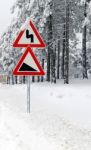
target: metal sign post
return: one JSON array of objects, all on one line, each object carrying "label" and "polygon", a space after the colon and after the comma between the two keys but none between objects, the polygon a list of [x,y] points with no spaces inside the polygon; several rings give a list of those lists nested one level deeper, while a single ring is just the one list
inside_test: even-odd
[{"label": "metal sign post", "polygon": [[19,74],[19,76],[23,75],[24,76],[28,76],[27,79],[27,113],[30,113],[30,84],[31,84],[30,80],[30,76],[41,76],[45,75],[45,73],[39,62],[36,57],[32,49],[30,48],[45,48],[46,46],[41,36],[37,30],[37,29],[31,20],[30,20],[28,24],[27,23],[25,27],[22,31],[21,29],[20,32],[15,40],[13,44],[14,49],[15,47],[22,48],[26,47],[26,50],[21,57],[19,61],[16,65],[13,71],[13,75],[18,76]]},{"label": "metal sign post", "polygon": [[31,84],[30,80],[30,76],[28,76],[27,79],[27,113],[30,113],[30,84]]}]

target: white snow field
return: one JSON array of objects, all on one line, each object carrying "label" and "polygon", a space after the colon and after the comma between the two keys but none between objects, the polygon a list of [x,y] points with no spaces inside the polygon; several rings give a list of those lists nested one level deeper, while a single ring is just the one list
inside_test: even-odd
[{"label": "white snow field", "polygon": [[73,81],[69,85],[65,85],[61,82],[56,84],[56,85],[48,83],[33,83],[31,86],[31,113],[29,114],[26,113],[27,93],[27,85],[4,85],[0,84],[0,150],[91,150],[91,81],[87,80],[81,80],[79,81]]}]

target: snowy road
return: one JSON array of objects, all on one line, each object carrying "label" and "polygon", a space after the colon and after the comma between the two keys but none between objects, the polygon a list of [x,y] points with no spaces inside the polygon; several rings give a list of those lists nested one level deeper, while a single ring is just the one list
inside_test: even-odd
[{"label": "snowy road", "polygon": [[79,84],[76,84],[65,87],[64,85],[59,85],[55,86],[40,84],[33,84],[31,88],[31,113],[30,115],[26,114],[26,85],[16,85],[14,86],[0,85],[0,150],[56,150],[91,150],[91,130],[90,128],[91,122],[90,118],[91,114],[90,104],[91,104],[90,100],[91,96],[89,90],[91,90],[90,84],[86,84],[84,83],[86,85],[82,86],[84,85],[79,86]]}]

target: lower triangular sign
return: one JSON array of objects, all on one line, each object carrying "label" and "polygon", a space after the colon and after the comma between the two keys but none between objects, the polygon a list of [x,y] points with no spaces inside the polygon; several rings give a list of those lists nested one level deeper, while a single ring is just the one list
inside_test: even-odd
[{"label": "lower triangular sign", "polygon": [[20,59],[18,63],[13,71],[13,75],[17,75],[32,76],[36,76],[36,75],[40,76],[45,75],[44,71],[40,65],[35,55],[30,47],[28,47],[25,52]]}]

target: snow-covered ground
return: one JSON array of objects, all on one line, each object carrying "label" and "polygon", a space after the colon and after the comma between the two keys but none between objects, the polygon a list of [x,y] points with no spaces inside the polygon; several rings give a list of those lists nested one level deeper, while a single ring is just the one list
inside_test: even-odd
[{"label": "snow-covered ground", "polygon": [[29,114],[26,113],[27,95],[27,85],[0,85],[0,150],[91,150],[91,81],[87,80],[81,80],[79,81],[73,81],[69,85],[65,85],[60,82],[55,85],[48,83],[33,83],[31,86],[31,113]]}]

